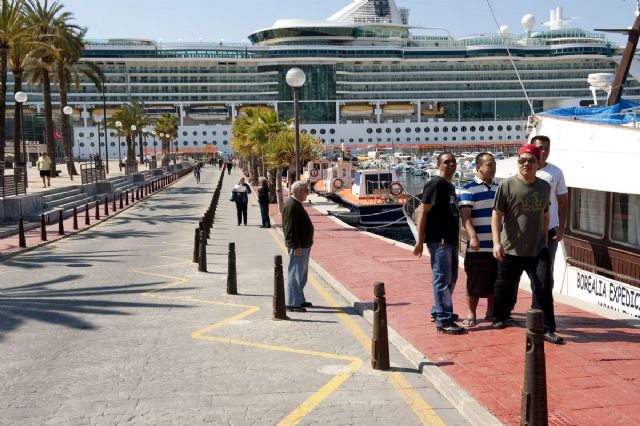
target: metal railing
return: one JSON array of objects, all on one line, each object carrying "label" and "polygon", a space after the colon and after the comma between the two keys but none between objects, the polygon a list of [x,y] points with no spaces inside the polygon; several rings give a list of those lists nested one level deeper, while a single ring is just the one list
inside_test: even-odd
[{"label": "metal railing", "polygon": [[135,160],[133,161],[129,161],[125,162],[125,175],[128,176],[133,174],[138,173],[138,164]]},{"label": "metal railing", "polygon": [[91,163],[84,163],[80,164],[81,185],[84,185],[100,181],[106,180],[106,174],[104,166],[100,163],[97,164],[93,162]]},{"label": "metal railing", "polygon": [[25,166],[17,166],[13,168],[13,174],[6,175],[4,166],[0,166],[0,197],[4,198],[4,197],[17,195],[26,193],[27,183],[27,172]]}]

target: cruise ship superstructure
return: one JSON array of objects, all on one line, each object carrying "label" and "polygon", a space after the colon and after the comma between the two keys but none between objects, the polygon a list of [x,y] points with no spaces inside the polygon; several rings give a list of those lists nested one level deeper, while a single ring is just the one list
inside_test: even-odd
[{"label": "cruise ship superstructure", "polygon": [[[534,16],[525,14],[520,35],[504,27],[489,34],[455,38],[444,28],[410,26],[408,10],[397,6],[393,0],[356,0],[325,20],[278,19],[273,26],[249,34],[250,44],[196,42],[166,43],[128,39],[90,40],[82,58],[102,66],[108,80],[104,101],[108,116],[124,103],[136,99],[145,103],[152,118],[163,112],[175,112],[179,118],[177,147],[180,152],[220,152],[231,155],[231,122],[250,106],[277,110],[284,120],[293,116],[292,89],[285,82],[285,73],[293,66],[302,68],[308,77],[301,91],[301,129],[321,139],[328,149],[380,147],[434,147],[458,145],[499,147],[524,142],[526,121],[531,112],[560,106],[592,97],[583,83],[589,73],[616,72],[622,49],[608,41],[602,33],[567,27],[560,8],[553,10],[549,21],[538,31]],[[103,97],[87,79],[78,91],[69,94],[69,104],[74,107],[74,156],[86,157],[98,151],[98,126],[103,116]],[[640,88],[632,72],[625,93],[628,99],[640,99]],[[117,136],[110,130],[108,140],[110,158],[117,155]],[[34,87],[29,94],[30,104],[39,108],[39,93]],[[147,152],[153,151],[153,140],[147,137]],[[429,17],[416,17],[422,22]]]}]

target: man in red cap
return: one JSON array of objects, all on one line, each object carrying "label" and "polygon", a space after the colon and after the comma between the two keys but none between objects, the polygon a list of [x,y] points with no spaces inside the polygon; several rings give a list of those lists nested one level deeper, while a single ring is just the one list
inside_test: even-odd
[{"label": "man in red cap", "polygon": [[565,339],[555,334],[556,329],[553,304],[551,272],[551,261],[547,247],[547,232],[549,220],[549,207],[550,185],[542,179],[536,177],[541,155],[539,148],[533,144],[527,144],[520,148],[518,159],[518,174],[502,181],[496,193],[491,221],[494,257],[498,260],[498,274],[495,284],[494,329],[501,329],[506,327],[516,299],[519,281],[523,271],[529,276],[533,297],[532,308],[542,309],[544,320],[544,337],[546,341],[556,344],[563,344]]}]

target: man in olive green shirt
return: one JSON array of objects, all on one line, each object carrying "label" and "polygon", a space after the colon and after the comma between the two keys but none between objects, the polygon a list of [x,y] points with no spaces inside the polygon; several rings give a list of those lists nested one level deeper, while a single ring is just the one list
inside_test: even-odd
[{"label": "man in olive green shirt", "polygon": [[549,220],[549,205],[550,185],[545,181],[535,176],[539,167],[540,151],[534,144],[528,144],[519,149],[518,166],[518,174],[502,181],[496,193],[491,221],[494,257],[498,260],[498,274],[495,284],[494,329],[505,328],[516,301],[519,281],[523,271],[529,276],[532,292],[532,308],[542,309],[544,320],[544,339],[550,343],[563,344],[565,339],[555,334],[556,328],[553,303],[551,271],[551,260],[548,252],[546,239]]},{"label": "man in olive green shirt", "polygon": [[[50,173],[51,175],[50,168],[52,163],[46,152],[42,152],[36,164],[43,182],[43,187],[50,186]],[[46,183],[45,181],[46,178]]]}]

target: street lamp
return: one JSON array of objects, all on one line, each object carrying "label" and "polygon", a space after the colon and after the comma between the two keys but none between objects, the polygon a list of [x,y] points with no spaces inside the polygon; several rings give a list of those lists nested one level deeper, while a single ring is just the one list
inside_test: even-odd
[{"label": "street lamp", "polygon": [[23,119],[23,104],[27,101],[28,97],[26,93],[22,91],[17,91],[14,96],[15,101],[19,103],[20,107],[19,106],[20,122],[20,135],[22,146],[22,156],[21,160],[26,164],[27,159],[26,150],[26,146],[24,138]]},{"label": "street lamp", "polygon": [[306,80],[306,75],[302,69],[296,67],[289,69],[286,75],[286,83],[293,89],[294,99],[294,111],[295,133],[295,171],[294,178],[288,177],[292,184],[298,178],[298,174],[300,170],[300,160],[299,121],[299,90],[304,84]]},{"label": "street lamp", "polygon": [[153,137],[154,154],[154,158],[156,158],[157,154],[156,153],[156,132],[154,128],[151,133]]},{"label": "street lamp", "polygon": [[121,135],[122,123],[121,121],[117,121],[116,120],[115,125],[118,131],[118,147],[119,163],[122,162],[121,149]]},{"label": "street lamp", "polygon": [[[132,143],[134,154],[133,159],[130,159],[128,158],[128,162],[134,163],[136,162],[135,157],[135,131],[137,130],[137,126],[134,124],[133,123],[130,127],[130,128],[132,132]],[[129,157],[128,155],[126,156]]]},{"label": "street lamp", "polygon": [[[63,112],[67,117],[67,125],[68,123],[69,117],[73,112],[73,108],[68,105],[63,108]],[[68,159],[69,162],[73,162],[72,153],[72,149],[71,152],[71,158]],[[68,162],[67,166],[69,171],[71,172],[72,170]],[[74,174],[70,173],[70,179],[73,180],[73,175]],[[70,144],[70,140],[66,142]],[[69,133],[70,132],[66,133],[69,134]]]}]

